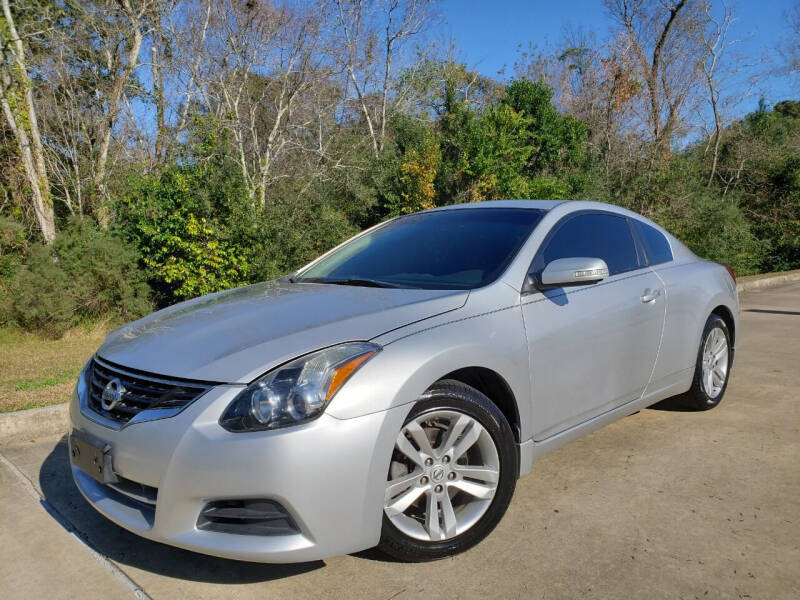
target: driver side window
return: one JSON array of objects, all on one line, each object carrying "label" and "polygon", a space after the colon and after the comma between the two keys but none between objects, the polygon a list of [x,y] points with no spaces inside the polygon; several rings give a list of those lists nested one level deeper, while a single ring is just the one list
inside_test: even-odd
[{"label": "driver side window", "polygon": [[615,215],[596,213],[584,213],[571,218],[560,226],[548,242],[542,253],[542,259],[537,268],[542,268],[551,261],[563,258],[581,257],[600,258],[608,265],[610,276],[639,268],[640,266],[635,244],[627,219]]}]

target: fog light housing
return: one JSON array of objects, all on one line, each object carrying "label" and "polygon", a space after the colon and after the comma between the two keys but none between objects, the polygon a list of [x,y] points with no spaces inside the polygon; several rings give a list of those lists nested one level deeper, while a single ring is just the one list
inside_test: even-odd
[{"label": "fog light housing", "polygon": [[198,517],[197,526],[199,530],[242,535],[273,536],[299,534],[300,530],[286,509],[279,503],[273,500],[265,499],[229,499],[213,501],[206,504]]}]

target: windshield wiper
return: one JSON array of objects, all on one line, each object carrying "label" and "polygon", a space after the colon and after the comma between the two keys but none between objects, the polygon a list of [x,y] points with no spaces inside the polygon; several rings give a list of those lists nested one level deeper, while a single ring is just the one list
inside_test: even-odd
[{"label": "windshield wiper", "polygon": [[348,278],[336,279],[314,278],[301,280],[316,283],[369,287],[384,288],[404,288],[409,286],[400,285],[388,282],[365,278]]}]

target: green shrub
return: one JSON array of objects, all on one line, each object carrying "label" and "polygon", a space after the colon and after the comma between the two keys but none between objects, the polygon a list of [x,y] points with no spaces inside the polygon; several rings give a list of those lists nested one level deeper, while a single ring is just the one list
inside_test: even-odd
[{"label": "green shrub", "polygon": [[25,230],[21,223],[5,217],[0,217],[0,280],[11,278],[22,263],[27,249],[28,244],[25,235]]},{"label": "green shrub", "polygon": [[82,323],[107,318],[118,321],[133,320],[152,310],[148,289],[143,272],[138,268],[136,252],[119,239],[106,232],[97,231],[87,220],[71,221],[51,246],[32,245],[25,265],[20,268],[9,284],[10,318],[25,330],[38,331],[52,337],[59,337],[67,330]]},{"label": "green shrub", "polygon": [[12,296],[10,288],[11,281],[22,264],[27,251],[27,242],[24,228],[21,224],[6,217],[0,217],[0,325],[7,325],[11,320],[11,300]]},{"label": "green shrub", "polygon": [[255,216],[238,172],[227,162],[218,165],[204,164],[171,165],[159,174],[129,178],[126,193],[115,202],[116,221],[114,227],[137,250],[159,305],[167,305],[176,301],[230,288],[247,282],[251,246],[248,242],[248,230],[253,227]]},{"label": "green shrub", "polygon": [[723,196],[700,187],[684,201],[674,201],[670,204],[660,204],[650,216],[681,240],[698,256],[730,265],[739,276],[758,272],[768,249],[768,244],[757,239],[753,232],[734,195]]},{"label": "green shrub", "polygon": [[[755,236],[768,242],[768,251],[759,267],[762,271],[785,270],[800,268],[800,102],[784,101],[775,105],[774,110],[758,110],[728,127],[723,138],[715,183],[719,190],[729,189],[738,193],[739,203]],[[695,151],[700,158],[703,149],[702,143]]]},{"label": "green shrub", "polygon": [[253,280],[263,280],[275,278],[299,268],[358,232],[357,228],[351,223],[343,212],[321,198],[313,198],[302,201],[278,202],[267,206],[263,214],[258,233],[254,240],[253,271],[252,276]]},{"label": "green shrub", "polygon": [[771,239],[760,236],[748,214],[748,198],[743,192],[720,189],[715,186],[707,187],[707,175],[703,174],[695,157],[690,153],[674,154],[669,161],[655,164],[651,169],[642,170],[617,183],[604,181],[604,172],[595,170],[593,178],[591,199],[604,200],[630,209],[654,220],[683,242],[698,256],[731,265],[737,274],[744,275],[760,272],[771,246]]}]

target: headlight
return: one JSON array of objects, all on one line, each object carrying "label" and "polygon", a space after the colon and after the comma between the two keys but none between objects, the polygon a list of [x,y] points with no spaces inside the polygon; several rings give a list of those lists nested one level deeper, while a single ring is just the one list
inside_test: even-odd
[{"label": "headlight", "polygon": [[229,431],[236,432],[273,429],[309,421],[319,416],[339,389],[360,367],[380,350],[379,346],[364,342],[352,342],[338,345],[309,354],[274,369],[243,390],[228,407],[220,420],[220,424]]},{"label": "headlight", "polygon": [[86,396],[88,384],[87,379],[87,374],[88,368],[91,363],[93,358],[85,364],[78,377],[76,384],[75,392],[80,402],[83,402]]}]

